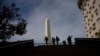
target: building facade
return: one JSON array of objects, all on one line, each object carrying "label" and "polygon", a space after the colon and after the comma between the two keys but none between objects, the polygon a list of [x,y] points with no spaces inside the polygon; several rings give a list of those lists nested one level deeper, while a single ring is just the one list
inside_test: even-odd
[{"label": "building facade", "polygon": [[84,24],[86,31],[87,37],[90,38],[98,38],[97,34],[96,33],[100,32],[100,0],[78,0],[77,4],[78,4],[79,9],[81,10],[84,17],[83,21],[84,19]]}]

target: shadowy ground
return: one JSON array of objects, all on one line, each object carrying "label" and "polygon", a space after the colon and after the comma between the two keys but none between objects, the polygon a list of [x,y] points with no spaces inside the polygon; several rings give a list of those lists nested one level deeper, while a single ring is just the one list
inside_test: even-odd
[{"label": "shadowy ground", "polygon": [[72,45],[67,45],[65,46],[41,46],[35,47],[26,52],[23,56],[100,56],[100,52],[95,49],[88,47],[84,46]]},{"label": "shadowy ground", "polygon": [[[100,56],[100,49],[99,47],[98,49],[99,45],[93,45],[98,42],[93,41],[93,43],[90,41],[86,42],[88,41],[83,42],[85,41],[80,41],[82,42],[78,41],[77,40],[76,45],[45,45],[47,46],[43,45],[39,46],[34,46],[33,41],[34,40],[28,40],[30,41],[16,42],[16,44],[13,44],[13,43],[10,45],[4,46],[6,45],[2,46],[2,49],[0,46],[0,56]],[[85,43],[87,44],[84,44]],[[91,43],[93,44],[90,44]],[[80,45],[81,44],[83,45]]]}]

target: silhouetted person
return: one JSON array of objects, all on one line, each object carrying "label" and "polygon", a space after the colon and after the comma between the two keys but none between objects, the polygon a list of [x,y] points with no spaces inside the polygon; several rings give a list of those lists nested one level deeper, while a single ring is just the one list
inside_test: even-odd
[{"label": "silhouetted person", "polygon": [[52,37],[52,44],[55,45],[55,39],[56,38]]},{"label": "silhouetted person", "polygon": [[58,36],[56,36],[56,42],[58,46],[58,43],[60,40]]},{"label": "silhouetted person", "polygon": [[64,39],[63,41],[63,45],[66,45],[66,41]]},{"label": "silhouetted person", "polygon": [[72,43],[71,40],[72,36],[68,36],[67,40],[69,45],[73,44]]},{"label": "silhouetted person", "polygon": [[45,42],[47,46],[48,42],[47,44],[48,41],[48,38],[46,36],[45,38]]}]

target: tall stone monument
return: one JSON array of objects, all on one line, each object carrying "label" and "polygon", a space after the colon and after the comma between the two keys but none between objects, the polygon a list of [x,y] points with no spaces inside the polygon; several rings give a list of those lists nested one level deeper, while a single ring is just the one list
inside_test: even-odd
[{"label": "tall stone monument", "polygon": [[45,22],[45,37],[49,38],[48,39],[47,45],[51,45],[52,44],[51,37],[50,26],[50,22],[48,18],[49,17],[46,17]]}]

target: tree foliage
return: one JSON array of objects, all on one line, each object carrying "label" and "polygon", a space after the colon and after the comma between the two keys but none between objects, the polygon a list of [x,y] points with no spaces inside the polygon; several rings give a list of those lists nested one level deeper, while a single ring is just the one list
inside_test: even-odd
[{"label": "tree foliage", "polygon": [[10,37],[16,35],[14,34],[22,35],[26,33],[26,24],[27,26],[26,20],[22,18],[19,12],[19,8],[17,8],[15,3],[13,3],[10,5],[9,6],[6,2],[5,4],[6,1],[4,0],[0,0],[0,39],[9,39]]}]

